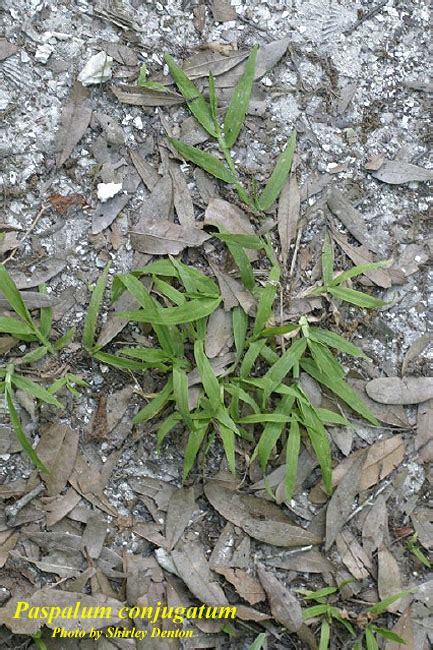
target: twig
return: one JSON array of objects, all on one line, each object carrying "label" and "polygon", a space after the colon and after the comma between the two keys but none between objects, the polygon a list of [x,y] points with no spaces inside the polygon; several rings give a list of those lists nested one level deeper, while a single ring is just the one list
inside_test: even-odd
[{"label": "twig", "polygon": [[24,234],[22,239],[20,241],[19,245],[14,248],[8,257],[4,260],[3,264],[5,264],[14,258],[17,251],[21,246],[34,229],[42,216],[49,208],[49,206],[43,206],[38,213],[32,223]]},{"label": "twig", "polygon": [[364,22],[372,18],[379,13],[382,8],[387,4],[388,0],[382,0],[378,5],[367,12],[361,17],[350,27],[344,32],[345,36],[349,35],[359,28]]}]

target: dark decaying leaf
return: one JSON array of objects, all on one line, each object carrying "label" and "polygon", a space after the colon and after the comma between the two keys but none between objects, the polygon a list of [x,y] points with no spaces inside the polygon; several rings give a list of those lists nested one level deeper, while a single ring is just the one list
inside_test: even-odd
[{"label": "dark decaying leaf", "polygon": [[365,461],[366,451],[358,457],[357,457],[351,467],[350,471],[344,477],[332,496],[327,506],[326,519],[326,532],[325,549],[329,550],[346,522],[348,517],[352,511],[354,500],[359,491],[359,487],[362,469]]},{"label": "dark decaying leaf", "polygon": [[89,96],[89,92],[77,81],[74,85],[70,99],[63,109],[61,117],[59,130],[57,134],[55,147],[56,151],[56,163],[57,167],[61,167],[71,154],[76,144],[80,141],[87,129],[90,123],[92,112],[92,108]]},{"label": "dark decaying leaf", "polygon": [[428,181],[433,180],[433,170],[427,169],[403,161],[393,160],[395,161],[385,160],[379,169],[373,172],[372,176],[381,181],[390,184],[401,184],[413,181]]},{"label": "dark decaying leaf", "polygon": [[188,247],[200,246],[211,236],[200,229],[188,226],[181,226],[168,221],[155,218],[140,223],[140,231],[131,231],[131,243],[133,248],[142,252],[157,255],[165,255],[167,254],[176,255]]},{"label": "dark decaying leaf", "polygon": [[117,62],[123,65],[129,66],[133,67],[138,65],[139,61],[138,57],[134,51],[129,47],[116,42],[100,40],[97,45],[102,49]]},{"label": "dark decaying leaf", "polygon": [[329,560],[319,552],[315,550],[311,550],[306,552],[293,553],[291,552],[285,557],[283,552],[265,560],[266,564],[267,565],[282,569],[289,571],[316,573],[331,573],[335,571],[335,568]]},{"label": "dark decaying leaf", "polygon": [[412,404],[417,404],[433,398],[433,377],[406,377],[402,378],[396,377],[387,377],[372,380],[366,384],[366,391],[370,398],[378,402],[386,404],[399,404],[403,405]]},{"label": "dark decaying leaf", "polygon": [[347,229],[360,243],[364,245],[370,250],[374,252],[378,252],[378,246],[369,234],[362,216],[350,203],[340,190],[334,189],[329,192],[327,199],[327,204],[332,213],[340,220]]},{"label": "dark decaying leaf", "polygon": [[107,523],[101,514],[97,512],[92,512],[87,519],[86,526],[81,539],[81,547],[84,552],[88,554],[90,558],[97,559],[101,554],[107,533]]},{"label": "dark decaying leaf", "polygon": [[291,245],[296,235],[298,225],[298,221],[300,213],[300,194],[296,176],[293,169],[290,177],[286,182],[280,194],[278,208],[278,229],[280,241],[283,268],[287,266],[288,253]]},{"label": "dark decaying leaf", "polygon": [[433,461],[433,400],[428,401],[420,404],[418,408],[417,419],[417,432],[415,442],[415,446],[419,453],[420,460],[424,463],[427,463]]},{"label": "dark decaying leaf", "polygon": [[249,535],[260,541],[277,546],[289,547],[320,543],[320,538],[299,526],[293,525],[280,508],[265,500],[231,491],[216,481],[205,486],[205,494],[213,507],[226,519],[242,529]]},{"label": "dark decaying leaf", "polygon": [[433,550],[433,511],[429,508],[418,507],[412,514],[411,517],[419,542],[428,550]]},{"label": "dark decaying leaf", "polygon": [[225,310],[229,311],[234,307],[240,305],[245,312],[246,313],[252,315],[254,312],[257,304],[255,299],[251,292],[243,287],[241,283],[230,275],[213,265],[210,265],[217,279],[223,300]]},{"label": "dark decaying leaf", "polygon": [[193,488],[180,488],[172,493],[168,506],[165,527],[165,533],[168,549],[171,550],[175,547],[182,535],[190,520],[195,508],[194,492]]},{"label": "dark decaying leaf", "polygon": [[129,152],[132,162],[141,178],[143,182],[149,191],[152,191],[160,179],[160,176],[156,170],[146,160],[141,157],[139,153],[135,150],[130,149]]},{"label": "dark decaying leaf", "polygon": [[428,333],[421,336],[414,341],[410,346],[404,357],[401,370],[401,374],[404,375],[406,372],[412,361],[416,360],[431,343],[433,343],[433,334]]},{"label": "dark decaying leaf", "polygon": [[296,597],[269,571],[264,568],[264,566],[259,564],[257,568],[258,575],[263,587],[267,594],[272,615],[275,620],[291,632],[297,632],[301,627],[303,623],[302,609]]},{"label": "dark decaying leaf", "polygon": [[211,606],[220,606],[229,605],[224,593],[215,576],[210,569],[202,547],[197,543],[190,543],[177,548],[172,551],[172,557],[179,575],[193,595],[201,602]]},{"label": "dark decaying leaf", "polygon": [[182,226],[193,226],[196,224],[195,219],[193,202],[191,196],[185,177],[179,166],[172,161],[169,165],[169,172],[173,182],[174,204],[179,222]]}]

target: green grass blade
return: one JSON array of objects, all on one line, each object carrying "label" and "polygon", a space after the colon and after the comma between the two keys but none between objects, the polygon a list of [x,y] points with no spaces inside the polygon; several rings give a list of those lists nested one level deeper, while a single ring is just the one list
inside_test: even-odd
[{"label": "green grass blade", "polygon": [[237,139],[245,119],[251,94],[255,71],[258,47],[256,45],[252,50],[248,58],[242,75],[235,86],[224,120],[224,138],[226,146],[231,149]]},{"label": "green grass blade", "polygon": [[244,356],[240,368],[240,376],[244,379],[248,378],[255,363],[260,354],[262,349],[265,345],[265,339],[253,342],[249,347]]},{"label": "green grass blade", "polygon": [[337,379],[328,376],[321,372],[313,361],[309,359],[303,359],[301,363],[302,368],[311,376],[330,390],[352,408],[351,409],[376,426],[379,426],[379,422],[364,403],[346,382],[341,379]]},{"label": "green grass blade", "polygon": [[[40,309],[40,321],[39,326],[40,332],[44,338],[48,338],[51,332],[53,316],[53,312],[51,307],[44,307]],[[39,292],[43,295],[47,295],[46,285],[41,285],[39,288]]]},{"label": "green grass blade", "polygon": [[329,646],[330,636],[330,626],[327,620],[323,619],[321,625],[321,630],[318,650],[328,650]]},{"label": "green grass blade", "polygon": [[384,260],[377,262],[367,263],[360,265],[355,266],[348,270],[341,273],[334,278],[329,284],[329,286],[336,286],[352,278],[374,269],[390,267],[391,260]]},{"label": "green grass blade", "polygon": [[367,650],[379,650],[379,647],[376,639],[373,632],[370,627],[367,626],[365,629],[365,638]]},{"label": "green grass blade", "polygon": [[316,618],[317,616],[321,616],[327,613],[328,609],[328,605],[324,604],[319,604],[321,605],[317,605],[303,609],[303,620],[306,621],[312,618]]},{"label": "green grass blade", "polygon": [[144,371],[153,365],[145,363],[142,363],[128,359],[125,359],[116,355],[115,355],[99,351],[93,355],[96,360],[104,364],[106,364],[116,368],[120,370],[131,371]]},{"label": "green grass blade", "polygon": [[189,407],[188,394],[188,380],[186,372],[178,366],[173,366],[173,390],[176,406],[184,421],[191,430],[193,426]]},{"label": "green grass blade", "polygon": [[282,354],[280,358],[267,372],[264,376],[263,379],[266,386],[263,399],[265,404],[270,395],[275,389],[281,383],[291,370],[299,361],[304,353],[306,348],[306,343],[305,339],[298,339]]},{"label": "green grass blade", "polygon": [[264,646],[267,637],[267,633],[260,633],[256,638],[253,643],[249,646],[248,650],[261,650]]},{"label": "green grass blade", "polygon": [[218,124],[218,117],[217,113],[218,105],[216,93],[215,80],[213,73],[209,72],[208,80],[209,98],[210,112],[214,123],[215,133],[218,133],[219,129]]},{"label": "green grass blade", "polygon": [[142,409],[136,414],[132,420],[133,424],[138,424],[149,420],[157,415],[167,403],[172,399],[173,385],[172,379],[170,378],[162,390]]},{"label": "green grass blade", "polygon": [[176,289],[169,283],[154,276],[153,278],[154,288],[158,290],[158,292],[167,298],[176,305],[181,305],[186,302],[186,298],[184,294]]},{"label": "green grass blade", "polygon": [[232,474],[236,474],[235,447],[235,435],[232,429],[226,426],[218,419],[216,426],[223,443],[223,445],[229,469]]},{"label": "green grass blade", "polygon": [[266,211],[272,206],[278,197],[283,187],[290,172],[296,145],[296,131],[293,129],[285,148],[279,157],[269,180],[259,197],[257,206],[259,210]]},{"label": "green grass blade", "polygon": [[375,616],[382,614],[387,610],[390,605],[396,602],[402,598],[410,594],[410,590],[404,590],[406,591],[401,591],[391,595],[378,602],[368,609],[368,613],[369,613]]},{"label": "green grass blade", "polygon": [[221,232],[223,233],[215,234],[215,237],[227,243],[232,243],[237,244],[242,247],[247,249],[254,250],[262,250],[264,247],[264,243],[261,238],[256,235],[234,234],[227,233]]},{"label": "green grass blade", "polygon": [[[283,422],[270,422],[266,424],[261,435],[253,454],[253,459],[257,456],[263,472],[265,472],[272,451],[285,428],[285,421]],[[294,398],[290,396],[284,396],[276,406],[276,414],[286,417],[289,416],[294,402]]]},{"label": "green grass blade", "polygon": [[339,287],[328,287],[327,291],[333,296],[341,300],[363,308],[379,308],[384,306],[386,302],[362,292],[357,291],[349,288]]},{"label": "green grass blade", "polygon": [[300,431],[297,419],[293,416],[291,423],[289,434],[286,447],[286,466],[285,479],[286,499],[290,500],[293,495],[296,482],[298,460],[300,449]]},{"label": "green grass blade", "polygon": [[316,414],[314,408],[310,405],[304,402],[299,402],[302,415],[302,419],[305,426],[317,459],[319,463],[325,490],[328,495],[332,494],[332,467],[331,448],[326,431]]},{"label": "green grass blade", "polygon": [[335,412],[324,408],[316,408],[316,413],[320,420],[324,424],[333,424],[350,427],[351,424],[346,418]]},{"label": "green grass blade", "polygon": [[172,145],[184,159],[190,161],[203,169],[213,176],[229,184],[233,184],[236,180],[232,173],[224,163],[214,156],[191,145],[189,145],[173,138],[167,138]]},{"label": "green grass blade", "polygon": [[5,396],[6,402],[13,428],[18,441],[27,455],[39,471],[47,473],[48,470],[38,456],[32,447],[24,432],[17,412],[14,405],[12,392],[6,387]]},{"label": "green grass blade", "polygon": [[188,107],[202,127],[211,135],[216,137],[215,126],[210,107],[196,85],[188,77],[184,71],[180,68],[169,54],[165,53],[164,57],[165,61],[169,68],[172,77],[179,91],[187,101]]},{"label": "green grass blade", "polygon": [[331,282],[333,277],[334,259],[334,255],[333,244],[328,232],[326,231],[321,257],[323,284],[327,287]]},{"label": "green grass blade", "polygon": [[374,625],[372,627],[375,632],[384,638],[388,640],[390,640],[403,645],[407,645],[405,640],[393,631],[379,627],[378,627]]},{"label": "green grass blade", "polygon": [[254,275],[251,263],[242,246],[232,243],[227,242],[227,246],[239,270],[242,283],[247,289],[252,290],[255,285]]},{"label": "green grass blade", "polygon": [[278,283],[280,279],[280,270],[279,266],[273,266],[270,271],[267,284],[261,293],[257,308],[256,316],[253,329],[253,335],[256,336],[264,329],[273,315],[273,306],[278,288]]},{"label": "green grass blade", "polygon": [[331,377],[341,379],[345,376],[344,370],[338,361],[329,350],[327,347],[308,338],[308,346],[312,356],[316,364],[322,373]]},{"label": "green grass blade", "polygon": [[204,390],[209,399],[212,408],[215,413],[221,405],[222,398],[220,386],[208,359],[204,352],[203,341],[195,341],[194,346],[194,355]]},{"label": "green grass blade", "polygon": [[34,329],[30,325],[23,321],[10,317],[0,317],[0,333],[10,334],[19,338],[21,336],[34,336]]},{"label": "green grass blade", "polygon": [[359,348],[341,336],[332,331],[313,327],[309,327],[309,335],[312,340],[335,349],[346,354],[368,360],[368,356]]},{"label": "green grass blade", "polygon": [[171,431],[182,419],[180,413],[173,412],[165,419],[159,427],[156,433],[156,437],[157,447],[159,449],[164,441],[166,437]]},{"label": "green grass blade", "polygon": [[64,405],[45,389],[31,380],[15,373],[11,375],[11,380],[15,387],[21,390],[31,394],[39,400],[57,407],[58,408],[63,409]]},{"label": "green grass blade", "polygon": [[186,480],[195,462],[196,458],[207,432],[209,425],[209,421],[205,421],[204,423],[196,424],[193,430],[191,430],[189,434],[184,456],[183,474],[182,475],[184,481]]},{"label": "green grass blade", "polygon": [[237,359],[237,361],[240,359],[244,349],[246,339],[246,335],[248,327],[248,316],[240,306],[235,306],[232,311],[232,327]]},{"label": "green grass blade", "polygon": [[169,326],[193,322],[210,315],[217,308],[221,301],[221,297],[208,299],[207,298],[191,300],[180,306],[169,308],[160,308],[156,314],[149,313],[146,309],[123,312],[117,312],[116,316],[122,318],[127,318],[132,321],[143,322],[147,322],[153,325],[160,325]]},{"label": "green grass blade", "polygon": [[158,364],[163,364],[167,362],[171,361],[171,357],[164,351],[160,349],[156,348],[134,347],[128,347],[124,348],[121,348],[117,354],[141,360],[150,364],[157,364],[154,366],[158,368]]},{"label": "green grass blade", "polygon": [[97,321],[103,298],[106,287],[108,275],[110,267],[110,263],[108,263],[101,274],[92,293],[85,321],[82,339],[83,346],[89,353],[94,349]]},{"label": "green grass blade", "polygon": [[20,293],[11,277],[5,267],[0,263],[0,293],[3,294],[7,301],[18,316],[32,326],[32,319],[30,313],[23,300]]},{"label": "green grass blade", "polygon": [[183,285],[188,293],[193,294],[201,294],[205,297],[215,298],[221,295],[218,286],[215,281],[200,271],[181,262],[175,258],[171,258],[172,263],[177,274],[179,280]]},{"label": "green grass blade", "polygon": [[21,365],[28,364],[32,364],[40,360],[45,357],[48,352],[48,350],[45,346],[41,346],[29,352],[19,359],[19,364]]}]

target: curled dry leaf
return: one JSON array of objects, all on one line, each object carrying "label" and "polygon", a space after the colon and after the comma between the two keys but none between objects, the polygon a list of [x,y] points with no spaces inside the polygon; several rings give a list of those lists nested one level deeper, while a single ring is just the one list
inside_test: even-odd
[{"label": "curled dry leaf", "polygon": [[131,231],[131,243],[133,247],[141,252],[157,255],[165,255],[167,254],[176,255],[188,247],[193,247],[202,245],[205,241],[209,239],[210,235],[197,228],[186,226],[181,226],[168,221],[155,218],[146,220],[146,222],[140,224],[140,231]]},{"label": "curled dry leaf", "polygon": [[307,545],[320,543],[321,539],[307,530],[292,524],[281,509],[266,500],[251,496],[239,494],[226,488],[217,482],[211,482],[204,487],[205,494],[212,506],[226,519],[242,529],[253,538],[271,545],[287,547]]},{"label": "curled dry leaf", "polygon": [[191,518],[195,508],[194,490],[191,486],[190,488],[180,488],[172,493],[168,506],[165,527],[165,533],[168,550],[172,550],[176,545],[183,534]]},{"label": "curled dry leaf", "polygon": [[103,549],[104,543],[107,533],[107,523],[100,513],[96,512],[92,512],[87,519],[86,526],[81,539],[81,548],[85,555],[88,555],[90,558],[95,559],[99,558]]},{"label": "curled dry leaf", "polygon": [[139,60],[135,52],[128,46],[113,42],[102,40],[98,42],[98,46],[102,49],[111,57],[117,62],[123,65],[133,67],[139,65]]},{"label": "curled dry leaf", "polygon": [[417,404],[433,398],[433,377],[406,377],[401,379],[398,377],[377,378],[366,384],[366,391],[370,398],[378,402],[386,404],[400,404],[404,405],[411,404]]},{"label": "curled dry leaf", "polygon": [[297,632],[301,627],[303,623],[302,610],[298,600],[271,572],[266,570],[262,565],[258,565],[257,570],[259,578],[267,594],[272,615],[277,622],[283,625],[291,632]]},{"label": "curled dry leaf", "polygon": [[365,165],[365,169],[369,171],[377,171],[383,164],[385,159],[385,155],[382,153],[376,155],[371,157]]},{"label": "curled dry leaf", "polygon": [[326,518],[326,530],[325,549],[329,550],[343,527],[352,511],[353,503],[355,498],[358,493],[362,470],[365,462],[366,449],[364,453],[359,455],[352,464],[349,472],[345,475],[332,496],[327,507]]},{"label": "curled dry leaf", "polygon": [[433,511],[428,508],[418,508],[412,513],[411,518],[420,543],[428,550],[433,550]]},{"label": "curled dry leaf", "polygon": [[397,161],[385,160],[384,162],[378,170],[373,172],[372,176],[381,181],[390,184],[402,184],[414,181],[428,181],[433,180],[433,170],[426,169],[403,161]]},{"label": "curled dry leaf", "polygon": [[347,229],[360,243],[364,245],[370,250],[374,252],[378,252],[378,247],[369,234],[362,216],[350,203],[342,193],[336,189],[332,189],[327,196],[327,204],[332,213],[340,220]]},{"label": "curled dry leaf", "polygon": [[92,109],[88,91],[83,86],[78,80],[74,85],[70,99],[63,109],[60,121],[60,126],[56,138],[55,148],[57,152],[56,159],[56,163],[57,167],[61,167],[71,154],[75,146],[81,139],[89,126],[92,114]]}]

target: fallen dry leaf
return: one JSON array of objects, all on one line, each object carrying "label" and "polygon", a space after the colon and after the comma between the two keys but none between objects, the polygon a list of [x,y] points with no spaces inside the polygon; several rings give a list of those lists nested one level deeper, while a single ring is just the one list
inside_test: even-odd
[{"label": "fallen dry leaf", "polygon": [[54,423],[43,432],[37,448],[38,455],[49,471],[46,473],[41,473],[41,477],[45,483],[47,488],[47,495],[54,496],[60,493],[65,486],[73,470],[78,449],[79,433],[77,429],[73,429],[67,425]]},{"label": "fallen dry leaf", "polygon": [[[28,309],[38,309],[42,307],[51,307],[59,303],[59,299],[54,296],[42,294],[37,292],[27,291],[20,291],[20,295]],[[0,298],[0,308],[9,308],[9,302],[4,298]]]},{"label": "fallen dry leaf", "polygon": [[168,220],[172,221],[174,200],[173,189],[173,184],[171,176],[168,173],[158,179],[151,191],[150,195],[141,203],[140,209],[138,215],[138,221],[134,226],[134,230],[141,231],[142,227],[146,227],[147,221],[158,220],[163,221]]},{"label": "fallen dry leaf", "polygon": [[[256,67],[254,76],[254,80],[258,79],[271,69],[284,55],[289,45],[291,38],[287,36],[271,42],[265,45],[258,50],[256,62]],[[235,85],[242,74],[244,66],[240,64],[223,75],[219,76],[216,80],[216,87],[230,87]]]},{"label": "fallen dry leaf", "polygon": [[260,563],[257,567],[258,575],[263,587],[267,594],[272,615],[275,620],[291,632],[297,632],[301,627],[303,623],[302,610],[298,600],[270,571],[266,570]]},{"label": "fallen dry leaf", "polygon": [[[246,213],[236,206],[222,199],[216,198],[211,198],[205,212],[204,224],[214,226],[223,231],[234,234],[251,235],[255,234],[254,229]],[[249,250],[245,252],[252,261],[258,258],[257,252]]]},{"label": "fallen dry leaf", "polygon": [[369,398],[365,390],[366,381],[348,378],[348,382],[351,386],[358,394],[378,420],[394,426],[407,429],[411,427],[411,425],[406,415],[405,410],[402,405],[391,405],[381,404]]},{"label": "fallen dry leaf", "polygon": [[57,275],[66,267],[67,263],[64,258],[49,257],[42,260],[36,264],[28,274],[26,272],[14,269],[9,272],[18,289],[29,289],[44,284]]},{"label": "fallen dry leaf", "polygon": [[119,101],[130,105],[151,107],[160,106],[171,106],[185,102],[182,96],[168,89],[163,91],[135,86],[125,85],[123,84],[119,86],[111,86],[111,90]]},{"label": "fallen dry leaf", "polygon": [[388,533],[388,516],[385,497],[381,494],[377,498],[364,519],[362,527],[362,544],[365,551],[371,559],[373,554],[386,541],[385,538]]},{"label": "fallen dry leaf", "polygon": [[286,556],[280,552],[276,556],[265,559],[266,565],[271,566],[289,571],[316,573],[333,573],[336,569],[329,560],[319,552],[313,549],[305,552],[291,553]]},{"label": "fallen dry leaf", "polygon": [[356,580],[362,580],[368,576],[372,566],[368,557],[350,530],[345,530],[338,535],[336,541],[336,545],[342,561],[346,566],[349,571]]},{"label": "fallen dry leaf", "polygon": [[77,506],[81,499],[81,496],[74,490],[70,487],[64,495],[59,495],[55,497],[49,497],[41,499],[42,500],[44,509],[46,513],[46,524],[48,528],[52,527],[55,524],[60,521]]},{"label": "fallen dry leaf", "polygon": [[172,557],[179,575],[193,595],[201,602],[211,606],[222,606],[229,605],[223,590],[211,572],[202,547],[197,543],[189,543],[177,548],[172,551]]},{"label": "fallen dry leaf", "polygon": [[293,170],[288,180],[285,184],[279,198],[278,209],[278,229],[280,241],[283,269],[287,264],[288,254],[290,246],[296,235],[300,213],[300,194],[295,172]]},{"label": "fallen dry leaf", "polygon": [[63,109],[60,121],[60,126],[56,138],[56,142],[55,149],[57,153],[56,158],[56,163],[57,167],[61,167],[71,154],[75,146],[81,139],[89,126],[92,114],[92,108],[89,93],[77,80],[74,85],[70,99]]},{"label": "fallen dry leaf", "polygon": [[202,245],[205,241],[209,239],[210,235],[197,228],[186,226],[181,226],[165,220],[155,219],[147,219],[145,223],[141,222],[139,231],[134,230],[130,232],[131,238],[131,243],[133,248],[142,252],[157,255],[165,255],[167,254],[176,255],[188,247],[193,247]]},{"label": "fallen dry leaf", "polygon": [[208,320],[208,326],[205,341],[205,353],[208,358],[213,358],[228,352],[231,348],[233,343],[232,322],[231,314],[222,308],[217,308],[210,316]]},{"label": "fallen dry leaf", "polygon": [[227,520],[244,530],[248,535],[268,544],[278,546],[289,547],[320,543],[320,538],[308,531],[298,526],[292,524],[280,508],[266,500],[251,496],[239,494],[228,489],[215,481],[206,484],[204,490],[206,496],[213,507]]},{"label": "fallen dry leaf", "polygon": [[110,226],[119,214],[125,207],[140,184],[141,180],[136,172],[132,170],[125,178],[123,182],[123,191],[112,198],[98,204],[93,215],[92,224],[92,235],[100,233]]},{"label": "fallen dry leaf", "polygon": [[11,529],[4,531],[0,532],[0,569],[2,569],[6,563],[9,557],[10,552],[14,549],[19,538],[19,534],[14,532],[13,529]]},{"label": "fallen dry leaf", "polygon": [[433,335],[428,333],[423,335],[415,340],[411,345],[405,355],[402,365],[401,374],[404,375],[412,361],[417,359],[430,344],[433,343]]},{"label": "fallen dry leaf", "polygon": [[[405,640],[406,644],[404,647],[408,650],[417,650],[417,648],[422,648],[422,645],[416,645],[414,631],[414,622],[412,616],[412,610],[409,606],[403,613],[391,630],[393,632]],[[389,640],[385,640],[384,650],[402,650],[402,644]]]},{"label": "fallen dry leaf", "polygon": [[[401,579],[398,562],[392,554],[386,547],[381,547],[378,552],[378,577],[377,582],[379,595],[381,600],[385,599],[387,597],[402,591]],[[387,610],[395,613],[401,609],[401,601],[397,601],[389,606]]]},{"label": "fallen dry leaf", "polygon": [[255,299],[251,292],[243,287],[243,285],[237,280],[214,265],[210,263],[210,265],[217,279],[222,297],[225,311],[229,311],[234,307],[240,305],[245,312],[251,316],[254,312],[257,304]]},{"label": "fallen dry leaf", "polygon": [[176,545],[182,536],[191,518],[195,508],[194,488],[180,488],[172,493],[168,506],[165,525],[165,534],[168,550],[172,550]]},{"label": "fallen dry leaf", "polygon": [[18,47],[14,44],[10,42],[4,37],[0,37],[0,62],[6,59],[14,54],[18,51]]},{"label": "fallen dry leaf", "polygon": [[379,169],[371,173],[373,177],[383,182],[390,184],[402,184],[414,181],[428,181],[433,179],[433,170],[426,169],[406,162],[394,160],[395,161],[385,160]]},{"label": "fallen dry leaf", "polygon": [[[355,247],[351,245],[346,237],[334,229],[332,229],[332,234],[333,238],[355,265],[359,265],[374,262],[373,256],[366,246]],[[386,269],[376,268],[378,269],[370,269],[363,274],[378,286],[384,288],[389,288],[391,285],[391,278]]]},{"label": "fallen dry leaf", "polygon": [[211,9],[215,22],[226,22],[231,21],[236,19],[236,12],[233,6],[231,5],[230,0],[212,0],[211,5]]},{"label": "fallen dry leaf", "polygon": [[377,171],[383,164],[385,159],[385,155],[382,153],[376,155],[371,157],[364,166],[366,170],[371,171]]},{"label": "fallen dry leaf", "polygon": [[103,50],[111,57],[116,61],[122,65],[134,67],[139,65],[139,60],[135,52],[130,47],[123,45],[118,42],[100,40],[97,45]]},{"label": "fallen dry leaf", "polygon": [[221,565],[215,565],[214,570],[221,575],[223,575],[226,580],[232,584],[239,596],[245,600],[250,604],[253,605],[264,600],[266,597],[262,587],[258,581],[244,570]]},{"label": "fallen dry leaf", "polygon": [[362,216],[351,204],[339,190],[334,189],[329,192],[327,199],[327,205],[330,210],[356,239],[370,250],[374,252],[378,252],[378,247],[368,232],[365,222]]},{"label": "fallen dry leaf", "polygon": [[105,539],[108,531],[107,528],[107,523],[100,513],[96,512],[92,512],[87,519],[86,526],[81,539],[81,548],[90,558],[95,559],[99,558],[103,549]]},{"label": "fallen dry leaf", "polygon": [[346,473],[341,482],[334,492],[327,506],[326,519],[326,529],[325,550],[329,550],[332,545],[345,524],[352,511],[354,501],[359,491],[359,486],[361,478],[361,473],[364,465],[367,451],[364,449],[364,453],[359,455],[351,466],[350,471]]},{"label": "fallen dry leaf", "polygon": [[173,182],[174,204],[180,225],[185,226],[199,226],[195,219],[193,202],[191,196],[185,177],[178,164],[173,161],[169,161],[169,172]]},{"label": "fallen dry leaf", "polygon": [[417,404],[433,398],[433,377],[407,377],[403,378],[395,377],[388,377],[375,379],[366,384],[366,390],[369,397],[378,402],[386,404],[399,404],[403,405],[412,404]]},{"label": "fallen dry leaf", "polygon": [[418,537],[419,542],[428,550],[433,550],[433,511],[428,508],[424,508],[418,507],[411,515],[411,519]]},{"label": "fallen dry leaf", "polygon": [[130,157],[134,165],[144,184],[150,192],[152,191],[160,179],[161,177],[153,167],[146,160],[141,157],[137,151],[129,149],[129,153]]},{"label": "fallen dry leaf", "polygon": [[433,400],[429,400],[429,401],[422,403],[418,406],[417,421],[417,431],[415,441],[415,447],[419,452],[420,459],[424,464],[433,460]]}]

